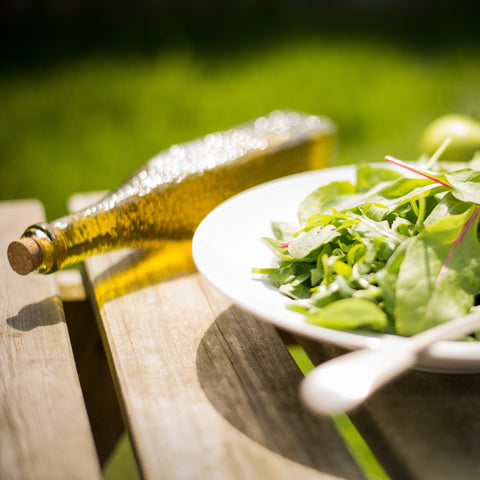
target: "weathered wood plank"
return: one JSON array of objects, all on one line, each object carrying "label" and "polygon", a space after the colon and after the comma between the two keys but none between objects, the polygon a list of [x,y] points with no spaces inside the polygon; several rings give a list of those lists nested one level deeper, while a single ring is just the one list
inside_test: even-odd
[{"label": "weathered wood plank", "polygon": [[[471,480],[480,478],[480,463],[478,459],[480,448],[480,417],[477,412],[480,398],[480,375],[454,375],[426,373],[418,371],[410,371],[376,393],[362,406],[349,416],[393,480],[447,480],[454,479]],[[303,339],[299,339],[312,361],[316,365],[345,351],[329,344],[320,344]]]},{"label": "weathered wood plank", "polygon": [[87,259],[86,270],[90,283],[90,293],[97,304],[100,327],[123,404],[124,414],[142,474],[146,479],[249,479],[253,478],[304,479],[363,478],[361,473],[328,419],[319,419],[311,415],[299,402],[297,390],[301,375],[275,329],[239,311],[209,286],[194,272],[189,242],[169,244],[155,252],[116,252]]},{"label": "weathered wood plank", "polygon": [[58,296],[54,278],[35,275],[22,277],[12,271],[7,261],[6,252],[8,243],[18,237],[26,226],[42,219],[44,215],[41,205],[36,200],[0,203],[0,249],[3,253],[0,258],[0,360],[0,478],[11,479],[92,479],[102,477],[76,371],[61,303]]}]

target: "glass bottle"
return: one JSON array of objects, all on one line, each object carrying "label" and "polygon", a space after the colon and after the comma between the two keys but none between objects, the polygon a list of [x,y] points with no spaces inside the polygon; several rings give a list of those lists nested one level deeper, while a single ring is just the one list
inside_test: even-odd
[{"label": "glass bottle", "polygon": [[200,139],[171,147],[155,156],[122,185],[92,206],[48,223],[39,223],[27,228],[20,239],[11,243],[8,248],[9,261],[14,270],[24,275],[33,271],[46,274],[79,262],[90,256],[125,247],[150,247],[160,240],[190,238],[205,215],[224,200],[241,191],[272,179],[302,171],[324,168],[328,163],[336,133],[335,125],[328,118],[283,111],[276,111],[252,122],[221,132],[209,134]]}]

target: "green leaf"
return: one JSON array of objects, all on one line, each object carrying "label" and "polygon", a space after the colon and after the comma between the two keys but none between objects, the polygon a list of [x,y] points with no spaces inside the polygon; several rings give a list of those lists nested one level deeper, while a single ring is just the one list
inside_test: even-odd
[{"label": "green leaf", "polygon": [[321,246],[327,244],[340,235],[336,230],[335,226],[331,225],[327,225],[314,228],[305,232],[303,232],[288,245],[288,252],[294,259],[303,259]]},{"label": "green leaf", "polygon": [[448,188],[438,184],[431,180],[427,179],[400,178],[386,185],[380,185],[378,189],[374,188],[366,195],[365,202],[382,204],[393,211],[404,204],[413,200],[417,200],[421,194],[426,197],[442,191],[446,191]]},{"label": "green leaf", "polygon": [[298,285],[310,277],[310,271],[313,266],[309,264],[300,262],[280,262],[280,266],[268,272],[269,279],[273,284],[278,286],[284,284],[290,283],[294,285]]},{"label": "green leaf", "polygon": [[[303,228],[296,232],[289,225],[276,222],[273,226],[275,236],[280,240],[262,239],[281,260],[278,268],[252,270],[266,274],[282,293],[296,299],[310,299],[295,306],[297,310],[307,314],[309,321],[333,328],[350,329],[371,329],[406,335],[411,335],[470,311],[476,299],[480,301],[480,247],[477,237],[480,196],[480,172],[474,165],[453,168],[442,164],[443,173],[436,176],[423,171],[424,178],[406,178],[391,170],[362,166],[357,169],[358,185],[339,181],[320,187],[303,201],[298,212]],[[350,301],[363,301],[359,305]]]},{"label": "green leaf", "polygon": [[346,278],[350,278],[352,274],[352,270],[351,266],[339,260],[337,260],[334,264],[334,269],[337,274],[341,275]]},{"label": "green leaf", "polygon": [[271,226],[274,235],[277,240],[285,242],[290,240],[294,238],[298,228],[286,222],[272,222]]},{"label": "green leaf", "polygon": [[279,291],[283,294],[295,300],[306,299],[310,297],[311,293],[309,287],[305,283],[301,283],[297,285],[289,284],[284,284],[279,287]]},{"label": "green leaf", "polygon": [[452,194],[459,200],[465,202],[469,202],[477,204],[480,204],[480,171],[473,169],[466,168],[464,169],[448,173],[446,175],[447,180],[452,186]]},{"label": "green leaf", "polygon": [[412,240],[407,248],[405,258],[401,265],[396,286],[396,297],[394,312],[397,331],[402,335],[411,335],[464,314],[473,306],[474,296],[480,289],[480,247],[477,237],[478,207],[471,207],[464,213],[440,218]]},{"label": "green leaf", "polygon": [[395,298],[395,287],[397,279],[397,275],[391,273],[385,268],[377,272],[377,280],[378,284],[382,291],[382,296],[384,304],[384,309],[389,316],[393,317],[394,312]]},{"label": "green leaf", "polygon": [[391,181],[396,179],[402,177],[402,174],[397,171],[390,169],[385,168],[373,167],[367,164],[362,164],[357,167],[357,187],[358,191],[364,191],[369,189],[383,182]]},{"label": "green leaf", "polygon": [[361,211],[370,219],[378,222],[382,221],[389,212],[389,210],[386,206],[376,203],[369,202],[371,203],[366,203],[362,208],[361,206]]},{"label": "green leaf", "polygon": [[307,316],[307,322],[315,324],[324,327],[343,330],[348,330],[368,327],[381,332],[387,325],[388,321],[386,314],[374,303],[368,300],[353,298],[345,298],[329,304],[322,308],[316,310]]},{"label": "green leaf", "polygon": [[285,248],[280,248],[279,245],[279,241],[268,237],[262,237],[261,240],[277,257],[283,260],[290,261],[295,259],[292,256],[288,254],[288,250]]},{"label": "green leaf", "polygon": [[345,181],[336,181],[319,188],[306,197],[300,205],[298,211],[298,217],[301,225],[304,225],[311,216],[318,213],[329,213],[329,209],[333,206],[338,205],[338,198],[346,195],[348,200],[351,201],[351,195],[356,192],[356,187],[351,182]]},{"label": "green leaf", "polygon": [[425,220],[425,226],[429,226],[438,220],[444,217],[451,215],[455,215],[463,213],[471,207],[471,204],[458,200],[451,192],[447,192],[438,203]]},{"label": "green leaf", "polygon": [[322,280],[324,276],[324,272],[323,269],[317,268],[313,268],[310,272],[310,282],[312,286],[315,286],[319,284]]}]

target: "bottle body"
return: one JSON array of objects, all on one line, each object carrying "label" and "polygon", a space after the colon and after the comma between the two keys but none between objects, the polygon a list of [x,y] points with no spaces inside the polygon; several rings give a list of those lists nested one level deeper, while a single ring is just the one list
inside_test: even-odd
[{"label": "bottle body", "polygon": [[335,136],[335,126],[328,119],[289,112],[275,112],[251,123],[223,132],[210,134],[203,138],[181,145],[176,145],[156,156],[122,185],[96,204],[79,212],[58,219],[49,223],[36,224],[26,230],[22,237],[33,239],[41,248],[44,257],[35,269],[38,273],[49,273],[81,261],[89,256],[126,247],[149,247],[162,240],[190,238],[201,220],[214,208],[224,200],[243,190],[272,179],[307,170],[322,168],[327,166]]}]

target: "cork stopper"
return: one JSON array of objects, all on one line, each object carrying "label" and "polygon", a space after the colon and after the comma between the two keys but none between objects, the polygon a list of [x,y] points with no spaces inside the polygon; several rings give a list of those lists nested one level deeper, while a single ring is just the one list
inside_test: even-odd
[{"label": "cork stopper", "polygon": [[34,239],[26,237],[9,244],[7,253],[9,262],[13,270],[19,274],[26,275],[37,269],[42,263],[44,255],[41,247]]}]

